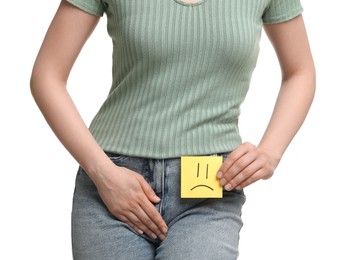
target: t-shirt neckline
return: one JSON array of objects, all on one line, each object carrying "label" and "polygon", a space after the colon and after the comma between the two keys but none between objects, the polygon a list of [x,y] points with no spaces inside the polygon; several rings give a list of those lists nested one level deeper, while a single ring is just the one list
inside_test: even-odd
[{"label": "t-shirt neckline", "polygon": [[198,1],[194,3],[190,3],[183,0],[173,0],[176,2],[184,6],[197,6],[202,4],[208,0],[198,0]]}]

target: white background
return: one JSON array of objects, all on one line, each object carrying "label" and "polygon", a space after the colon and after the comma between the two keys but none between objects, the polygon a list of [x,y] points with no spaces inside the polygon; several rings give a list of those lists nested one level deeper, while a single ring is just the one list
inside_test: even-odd
[{"label": "white background", "polygon": [[[240,260],[260,259],[264,260],[323,259],[333,260],[341,259],[341,225],[340,200],[341,196],[340,181],[341,140],[340,135],[341,90],[340,77],[341,72],[340,29],[340,2],[331,0],[317,1],[301,0],[305,10],[304,15],[317,70],[317,91],[314,103],[305,123],[287,151],[273,178],[268,181],[261,181],[245,190],[247,199],[243,212],[244,227],[241,232],[240,249]],[[1,242],[0,259],[71,259],[70,217],[74,182],[77,169],[77,164],[58,141],[49,128],[35,104],[29,90],[29,79],[33,63],[47,28],[58,5],[58,0],[37,0],[33,1],[3,1],[1,5],[0,76],[0,175],[0,236]],[[110,40],[106,33],[104,17],[84,48],[73,70],[69,83],[69,90],[85,120],[88,124],[105,97],[110,86],[111,52]],[[265,35],[263,35],[258,65],[255,71],[250,91],[243,106],[240,127],[244,141],[258,142],[269,118],[280,83],[279,69],[275,55]]]}]

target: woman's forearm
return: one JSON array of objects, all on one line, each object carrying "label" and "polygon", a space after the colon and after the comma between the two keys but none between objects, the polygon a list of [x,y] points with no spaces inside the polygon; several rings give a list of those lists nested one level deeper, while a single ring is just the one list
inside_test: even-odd
[{"label": "woman's forearm", "polygon": [[33,74],[31,82],[31,92],[36,102],[54,133],[65,147],[77,161],[82,166],[92,179],[96,178],[96,173],[101,172],[100,168],[112,163],[105,154],[95,140],[86,126],[65,87],[65,83],[61,81],[48,76],[44,77],[38,76]]},{"label": "woman's forearm", "polygon": [[304,121],[312,102],[315,91],[315,72],[312,66],[310,70],[300,74],[291,76],[289,79],[283,81],[277,100],[273,113],[267,128],[259,145],[259,147],[264,149],[273,155],[276,160],[279,161],[291,141],[292,140]]},{"label": "woman's forearm", "polygon": [[233,188],[242,189],[261,179],[267,179],[272,176],[283,154],[302,124],[306,116],[312,102],[315,90],[315,72],[312,65],[311,68],[304,73],[297,73],[283,81],[273,113],[267,128],[259,145],[258,146],[248,143],[244,143],[235,149],[224,162],[218,171],[217,178],[220,179],[220,183],[227,190],[232,190]]},{"label": "woman's forearm", "polygon": [[284,152],[304,121],[313,99],[315,91],[315,69],[303,18],[301,15],[287,22],[276,24],[270,24],[263,26],[266,32],[275,49],[282,71],[282,84],[272,116],[259,146],[266,150],[278,160],[281,158]]},{"label": "woman's forearm", "polygon": [[36,102],[53,131],[62,143],[71,154],[86,171],[93,180],[100,167],[104,167],[110,163],[110,161],[98,145],[84,123],[79,113],[66,89],[66,83],[72,67],[80,51],[96,26],[99,20],[98,17],[88,14],[78,9],[70,4],[66,1],[62,1],[52,21],[38,54],[32,71],[31,82],[31,92]]}]

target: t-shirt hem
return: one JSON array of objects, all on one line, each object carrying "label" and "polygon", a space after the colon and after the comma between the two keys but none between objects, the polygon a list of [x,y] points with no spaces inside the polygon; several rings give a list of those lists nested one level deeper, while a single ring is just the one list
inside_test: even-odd
[{"label": "t-shirt hem", "polygon": [[288,21],[302,14],[303,10],[303,8],[301,7],[298,8],[294,10],[291,10],[290,12],[279,15],[281,16],[272,17],[268,18],[269,19],[263,20],[264,25],[265,24],[274,24]]},{"label": "t-shirt hem", "polygon": [[97,16],[102,17],[104,13],[104,11],[100,10],[95,10],[95,9],[88,6],[83,3],[79,3],[78,1],[74,0],[66,0],[66,1],[82,10],[90,14]]},{"label": "t-shirt hem", "polygon": [[171,151],[163,152],[159,151],[155,152],[156,151],[142,152],[144,153],[135,152],[140,149],[124,149],[114,148],[114,149],[110,146],[106,146],[100,145],[103,151],[114,154],[132,157],[135,157],[151,159],[168,159],[179,158],[182,156],[204,156],[216,154],[222,154],[231,152],[239,146],[242,142],[234,142],[236,143],[231,143],[227,146],[216,149],[216,148],[207,149],[196,152],[191,151],[184,149],[179,151],[169,152]]},{"label": "t-shirt hem", "polygon": [[116,155],[120,155],[124,156],[142,158],[159,160],[168,159],[174,159],[179,158],[183,156],[210,156],[210,155],[231,153],[235,148],[233,149],[228,149],[216,151],[212,152],[213,151],[209,151],[205,153],[193,153],[173,154],[166,154],[162,155],[158,154],[159,155],[153,154],[144,154],[144,155],[126,152],[121,152],[113,151],[110,149],[103,149],[103,151],[107,153],[111,153]]}]

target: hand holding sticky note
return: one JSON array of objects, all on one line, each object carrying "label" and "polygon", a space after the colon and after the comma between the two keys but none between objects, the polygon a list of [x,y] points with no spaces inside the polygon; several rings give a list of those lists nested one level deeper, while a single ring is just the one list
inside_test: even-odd
[{"label": "hand holding sticky note", "polygon": [[181,198],[222,198],[223,196],[222,187],[216,177],[217,172],[222,164],[222,156],[182,156],[181,159]]}]

